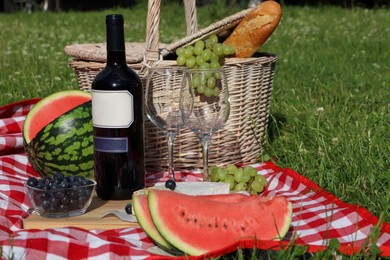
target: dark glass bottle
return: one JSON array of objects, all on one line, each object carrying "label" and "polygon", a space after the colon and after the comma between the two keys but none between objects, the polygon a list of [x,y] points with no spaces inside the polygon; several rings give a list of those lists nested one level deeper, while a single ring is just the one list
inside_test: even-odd
[{"label": "dark glass bottle", "polygon": [[107,63],[105,67],[95,78],[92,84],[92,114],[94,134],[95,179],[97,183],[96,190],[98,197],[105,200],[111,200],[130,199],[134,191],[143,188],[145,179],[144,174],[144,100],[142,84],[137,74],[127,66],[126,62],[123,20],[123,16],[119,14],[106,15],[107,51]]}]

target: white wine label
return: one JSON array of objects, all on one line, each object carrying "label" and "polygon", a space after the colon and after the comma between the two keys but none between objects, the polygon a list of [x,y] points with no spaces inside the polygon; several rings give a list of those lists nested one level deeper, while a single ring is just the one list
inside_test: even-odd
[{"label": "white wine label", "polygon": [[94,150],[101,152],[116,153],[127,153],[128,151],[128,138],[126,137],[118,137],[120,138],[114,137],[116,138],[110,137],[94,137]]},{"label": "white wine label", "polygon": [[92,90],[92,116],[93,126],[97,127],[106,128],[128,128],[132,123],[134,119],[134,113],[133,98],[132,94],[128,91],[112,91]]}]

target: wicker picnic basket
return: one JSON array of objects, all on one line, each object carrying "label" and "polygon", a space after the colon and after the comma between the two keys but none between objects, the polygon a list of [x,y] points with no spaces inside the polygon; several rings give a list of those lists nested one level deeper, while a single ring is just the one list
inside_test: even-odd
[{"label": "wicker picnic basket", "polygon": [[[269,113],[272,86],[277,56],[273,54],[263,53],[258,53],[252,58],[226,58],[223,66],[225,70],[230,93],[231,109],[229,120],[223,128],[213,135],[212,142],[209,153],[209,164],[220,165],[257,162],[263,150]],[[170,44],[164,44],[159,41],[160,0],[149,0],[147,22],[146,43],[126,43],[126,57],[128,65],[139,74],[144,84],[149,66],[177,66],[175,60],[169,59],[178,47],[189,45],[214,33],[219,35],[228,34],[251,9],[247,9],[225,18],[201,30],[197,30],[197,20],[195,0],[184,0],[187,30],[187,36]],[[105,44],[76,44],[65,47],[65,52],[71,56],[70,66],[75,70],[80,88],[85,91],[90,91],[92,82],[97,73],[105,67],[106,49]],[[182,128],[176,140],[174,150],[175,169],[179,170],[188,169],[200,169],[202,165],[202,156],[200,143],[194,134],[187,129]],[[167,165],[167,142],[164,134],[145,117],[145,162],[147,170],[165,170]]]}]

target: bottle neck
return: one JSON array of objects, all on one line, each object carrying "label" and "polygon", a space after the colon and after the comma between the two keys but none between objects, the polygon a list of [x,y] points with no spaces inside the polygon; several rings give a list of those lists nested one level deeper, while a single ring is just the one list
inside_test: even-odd
[{"label": "bottle neck", "polygon": [[106,19],[106,27],[107,59],[107,64],[113,65],[117,65],[126,64],[125,49],[124,33],[123,18],[121,15],[109,15]]},{"label": "bottle neck", "polygon": [[107,64],[113,66],[111,65],[117,66],[121,65],[125,65],[126,63],[125,51],[111,51],[107,50]]}]

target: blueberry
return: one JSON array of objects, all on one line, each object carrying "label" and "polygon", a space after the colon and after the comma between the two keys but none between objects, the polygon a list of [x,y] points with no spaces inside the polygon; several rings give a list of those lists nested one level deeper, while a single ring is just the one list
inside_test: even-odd
[{"label": "blueberry", "polygon": [[66,182],[64,181],[60,183],[58,187],[61,189],[64,189],[69,188],[69,184]]},{"label": "blueberry", "polygon": [[80,183],[76,182],[72,182],[74,183],[71,183],[71,188],[76,188],[81,186]]},{"label": "blueberry", "polygon": [[39,200],[44,201],[42,200],[47,200],[51,197],[49,193],[45,192],[41,192],[43,193],[40,193]]},{"label": "blueberry", "polygon": [[64,178],[57,177],[59,178],[53,179],[53,181],[54,183],[58,185],[59,185],[64,182]]},{"label": "blueberry", "polygon": [[72,175],[66,177],[66,181],[70,182],[70,183],[74,181],[76,178],[76,176]]},{"label": "blueberry", "polygon": [[46,178],[41,179],[42,184],[46,185],[47,184],[52,180],[48,177],[44,177]]},{"label": "blueberry", "polygon": [[170,179],[166,181],[165,186],[167,188],[173,191],[174,189],[175,191],[176,186],[176,182],[173,180]]},{"label": "blueberry", "polygon": [[78,195],[79,197],[84,196],[86,196],[86,192],[85,189],[81,188],[79,188],[78,191]]},{"label": "blueberry", "polygon": [[65,197],[65,193],[62,191],[59,191],[55,192],[55,197],[59,199],[63,199]]},{"label": "blueberry", "polygon": [[31,187],[35,187],[38,183],[38,180],[34,177],[30,177],[27,181],[27,185]]},{"label": "blueberry", "polygon": [[85,179],[81,182],[82,186],[85,186],[91,184],[90,180],[86,179]]},{"label": "blueberry", "polygon": [[80,196],[78,199],[80,205],[82,205],[86,202],[88,198],[85,196]]},{"label": "blueberry", "polygon": [[75,181],[78,183],[82,183],[85,178],[81,176],[76,176]]},{"label": "blueberry", "polygon": [[57,172],[53,175],[53,179],[63,179],[64,177],[64,176],[61,172]]},{"label": "blueberry", "polygon": [[125,210],[127,214],[132,214],[132,204],[128,203],[130,204],[128,204],[125,206]]},{"label": "blueberry", "polygon": [[52,197],[50,201],[50,204],[52,208],[57,208],[60,204],[60,200],[58,198]]},{"label": "blueberry", "polygon": [[66,196],[64,196],[61,200],[62,205],[69,205],[70,201],[68,197]]},{"label": "blueberry", "polygon": [[40,204],[41,207],[46,210],[47,209],[50,207],[50,203],[49,200],[42,200]]},{"label": "blueberry", "polygon": [[68,209],[67,205],[62,204],[59,206],[59,210],[62,212],[66,212]]},{"label": "blueberry", "polygon": [[49,186],[51,187],[55,186],[55,181],[54,180],[51,180],[45,184]]},{"label": "blueberry", "polygon": [[71,190],[68,195],[70,199],[77,199],[78,198],[78,194],[77,191],[73,190]]},{"label": "blueberry", "polygon": [[50,183],[49,185],[51,190],[55,190],[59,189],[59,188],[58,184],[54,183]]}]

